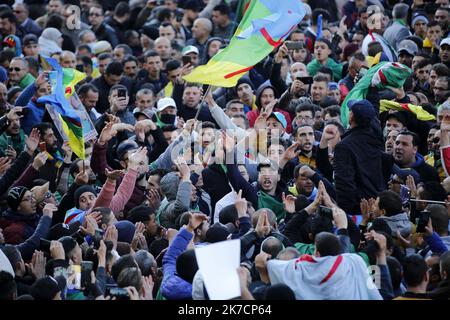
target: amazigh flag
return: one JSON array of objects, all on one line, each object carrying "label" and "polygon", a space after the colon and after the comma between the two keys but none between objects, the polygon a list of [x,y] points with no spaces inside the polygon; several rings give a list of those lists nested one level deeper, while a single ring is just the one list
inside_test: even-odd
[{"label": "amazigh flag", "polygon": [[59,114],[63,129],[68,139],[69,144],[74,153],[81,159],[85,159],[84,137],[80,118],[66,99],[63,82],[63,69],[54,58],[42,57],[53,70],[57,72],[57,76],[56,87],[53,93],[49,95],[38,98],[38,103],[46,103],[52,105]]},{"label": "amazigh flag", "polygon": [[[62,68],[63,72],[63,86],[66,98],[69,98],[75,91],[75,85],[86,78],[87,75],[84,73],[72,68]],[[53,68],[48,62],[45,57],[39,55],[39,59],[40,65],[43,70],[48,71],[52,70]]]},{"label": "amazigh flag", "polygon": [[348,127],[349,110],[347,104],[349,100],[354,99],[358,100],[365,99],[368,93],[369,87],[374,86],[381,90],[391,87],[398,88],[402,87],[405,81],[412,73],[411,69],[397,62],[380,62],[367,71],[367,72],[358,82],[350,92],[349,92],[341,106],[341,120],[344,127]]},{"label": "amazigh flag", "polygon": [[298,0],[286,0],[282,1],[270,0],[252,0],[228,47],[216,54],[206,65],[197,67],[191,74],[183,77],[186,81],[225,87],[233,87],[241,77],[255,65],[281,44],[290,33],[304,17],[305,13],[305,9],[303,3]]},{"label": "amazigh flag", "polygon": [[239,23],[242,19],[244,16],[246,12],[249,7],[251,0],[239,0],[236,13],[236,22]]},{"label": "amazigh flag", "polygon": [[415,105],[406,103],[400,103],[388,100],[380,100],[380,113],[383,112],[390,110],[406,111],[415,114],[417,119],[423,121],[429,121],[434,120],[437,118],[435,116],[429,113],[420,106]]}]

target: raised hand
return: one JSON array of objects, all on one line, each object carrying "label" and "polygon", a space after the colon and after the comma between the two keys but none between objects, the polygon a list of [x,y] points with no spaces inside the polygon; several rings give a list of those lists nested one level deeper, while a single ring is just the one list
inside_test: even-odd
[{"label": "raised hand", "polygon": [[35,157],[33,161],[32,166],[36,171],[39,171],[40,168],[45,165],[45,164],[48,159],[48,153],[44,151],[39,153],[35,156]]},{"label": "raised hand", "polygon": [[113,122],[108,122],[103,129],[101,133],[97,142],[101,145],[104,145],[110,141],[117,133],[117,131],[113,131],[112,128],[114,124]]},{"label": "raised hand", "polygon": [[142,279],[142,283],[141,300],[153,300],[153,289],[154,285],[153,278],[150,276],[147,277],[143,276]]},{"label": "raised hand", "polygon": [[295,202],[297,198],[296,197],[292,195],[287,195],[287,197],[283,191],[282,195],[282,199],[284,208],[286,212],[290,213],[294,213],[295,211]]},{"label": "raised hand", "polygon": [[265,210],[263,210],[260,214],[258,218],[258,221],[255,230],[257,234],[260,238],[266,237],[270,232],[271,231],[271,227],[268,218],[267,211]]},{"label": "raised hand", "polygon": [[406,186],[409,188],[411,197],[414,198],[416,198],[417,194],[417,189],[413,176],[409,175],[408,174],[406,181]]},{"label": "raised hand", "polygon": [[297,157],[301,150],[297,149],[300,147],[301,143],[297,141],[297,142],[294,143],[285,150],[282,155],[282,159],[289,161]]},{"label": "raised hand", "polygon": [[190,136],[190,133],[191,135],[193,129],[197,123],[197,120],[193,119],[188,119],[190,120],[187,120],[184,126],[182,133],[185,137]]},{"label": "raised hand", "polygon": [[147,158],[147,149],[146,147],[142,147],[140,148],[129,156],[128,167],[129,168],[135,170],[137,170],[140,165],[144,163],[144,162]]},{"label": "raised hand", "polygon": [[59,208],[55,205],[51,203],[48,203],[44,206],[43,211],[43,215],[51,218],[53,217],[53,213],[57,211],[58,209]]},{"label": "raised hand", "polygon": [[118,178],[123,177],[124,173],[124,171],[122,170],[113,170],[111,171],[107,168],[105,168],[105,176],[106,176],[108,180],[112,181],[116,181]]},{"label": "raised hand", "polygon": [[35,251],[33,254],[32,258],[31,263],[27,265],[31,273],[35,278],[37,280],[44,277],[46,273],[45,272],[46,259],[44,253],[40,251]]},{"label": "raised hand", "polygon": [[184,158],[180,156],[176,159],[175,164],[177,168],[178,171],[180,172],[182,180],[186,181],[190,179],[190,171],[189,167],[186,162]]},{"label": "raised hand", "polygon": [[11,166],[12,162],[10,158],[6,157],[2,157],[1,159],[0,157],[0,175],[3,175]]},{"label": "raised hand", "polygon": [[332,209],[332,213],[334,222],[338,230],[339,229],[347,229],[348,225],[348,221],[346,213],[341,209],[336,206],[335,205]]},{"label": "raised hand", "polygon": [[159,208],[159,206],[161,202],[161,198],[159,192],[155,189],[148,189],[147,192],[146,196],[149,206],[155,209]]},{"label": "raised hand", "polygon": [[190,214],[190,217],[189,222],[187,226],[187,230],[191,232],[194,232],[195,229],[200,226],[201,223],[208,220],[208,218],[205,214],[197,213],[192,213],[194,214]]},{"label": "raised hand", "polygon": [[117,228],[113,225],[112,225],[108,227],[105,233],[104,240],[107,241],[111,241],[113,244],[113,250],[116,250],[117,248],[118,236],[118,232]]},{"label": "raised hand", "polygon": [[53,259],[58,260],[65,260],[65,252],[61,242],[57,241],[51,241],[50,248],[50,254]]},{"label": "raised hand", "polygon": [[27,152],[31,155],[34,153],[37,148],[40,141],[40,134],[38,129],[37,128],[33,128],[29,136],[26,140],[25,143],[27,147]]},{"label": "raised hand", "polygon": [[89,176],[87,172],[83,172],[83,171],[77,174],[75,178],[75,182],[77,185],[81,185],[88,184],[89,180]]},{"label": "raised hand", "polygon": [[8,120],[11,121],[19,118],[19,119],[23,117],[24,116],[19,114],[23,111],[24,107],[13,107],[13,108],[9,110],[9,111],[6,115]]},{"label": "raised hand", "polygon": [[116,133],[124,131],[133,132],[135,128],[134,127],[133,125],[124,123],[117,123],[112,125],[111,131]]},{"label": "raised hand", "polygon": [[244,217],[247,215],[247,201],[246,199],[242,197],[242,190],[239,190],[239,191],[237,194],[235,202],[235,206],[238,213],[238,216],[239,218]]}]

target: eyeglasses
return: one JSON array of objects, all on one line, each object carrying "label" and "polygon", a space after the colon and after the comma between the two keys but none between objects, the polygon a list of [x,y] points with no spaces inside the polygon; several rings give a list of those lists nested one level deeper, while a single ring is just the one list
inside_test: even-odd
[{"label": "eyeglasses", "polygon": [[49,191],[44,194],[44,199],[48,199],[52,197],[54,195]]},{"label": "eyeglasses", "polygon": [[304,116],[298,116],[297,119],[299,119],[301,121],[308,120],[312,120],[313,118],[308,116],[302,117]]},{"label": "eyeglasses", "polygon": [[14,68],[10,67],[9,70],[9,72],[15,71],[18,72],[19,72],[23,69],[16,67]]},{"label": "eyeglasses", "polygon": [[33,195],[32,195],[29,197],[23,198],[21,202],[25,202],[26,201],[30,202],[34,200],[35,200],[35,196]]}]

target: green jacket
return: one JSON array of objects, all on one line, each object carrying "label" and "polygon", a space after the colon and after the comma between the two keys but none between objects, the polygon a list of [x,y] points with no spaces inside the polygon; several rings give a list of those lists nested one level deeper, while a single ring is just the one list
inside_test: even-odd
[{"label": "green jacket", "polygon": [[[21,128],[18,136],[9,136],[11,143],[12,146],[18,155],[24,150],[26,137],[24,132]],[[8,136],[5,131],[4,133],[0,135],[0,157],[4,157],[6,154],[6,152],[8,144]]]},{"label": "green jacket", "polygon": [[26,73],[28,74],[20,81],[19,86],[23,89],[24,89],[29,85],[35,81],[35,79],[30,73]]},{"label": "green jacket", "polygon": [[342,75],[343,65],[336,62],[332,59],[328,57],[326,64],[322,65],[317,59],[313,59],[307,66],[308,73],[313,77],[317,74],[318,70],[322,67],[325,66],[329,68],[333,71],[333,79],[336,83],[337,82],[342,79]]}]

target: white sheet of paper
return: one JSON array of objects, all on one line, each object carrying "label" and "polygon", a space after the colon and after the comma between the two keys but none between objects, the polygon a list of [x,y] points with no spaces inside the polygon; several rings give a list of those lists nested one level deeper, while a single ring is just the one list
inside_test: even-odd
[{"label": "white sheet of paper", "polygon": [[224,241],[200,247],[195,249],[196,258],[206,289],[211,300],[225,300],[235,298],[241,295],[240,283],[237,271],[240,261],[240,239],[232,240]]}]

